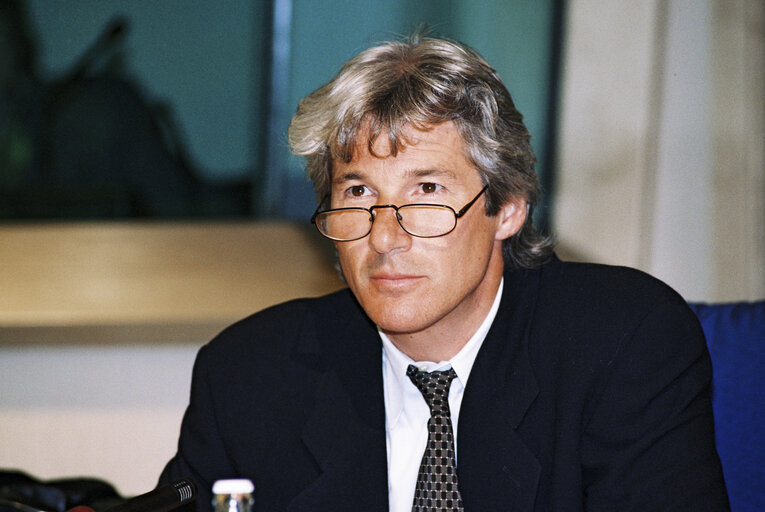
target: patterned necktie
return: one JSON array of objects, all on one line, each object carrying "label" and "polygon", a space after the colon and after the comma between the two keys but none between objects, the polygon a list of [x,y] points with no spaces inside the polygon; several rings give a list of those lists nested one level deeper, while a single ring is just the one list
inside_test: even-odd
[{"label": "patterned necktie", "polygon": [[456,374],[453,369],[430,372],[421,371],[413,365],[408,365],[407,375],[423,395],[431,411],[431,416],[428,422],[428,442],[420,465],[412,509],[413,512],[429,512],[464,511],[457,481],[454,438],[448,399],[449,387]]}]

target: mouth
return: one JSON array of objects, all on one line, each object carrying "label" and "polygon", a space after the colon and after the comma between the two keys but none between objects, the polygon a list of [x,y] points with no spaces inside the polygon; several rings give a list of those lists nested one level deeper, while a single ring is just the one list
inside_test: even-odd
[{"label": "mouth", "polygon": [[423,276],[400,273],[388,272],[378,272],[370,276],[370,281],[377,287],[381,289],[398,290],[414,285],[424,278]]}]

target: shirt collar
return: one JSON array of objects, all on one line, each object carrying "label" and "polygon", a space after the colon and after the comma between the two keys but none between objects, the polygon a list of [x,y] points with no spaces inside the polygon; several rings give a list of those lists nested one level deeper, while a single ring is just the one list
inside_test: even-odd
[{"label": "shirt collar", "polygon": [[406,375],[408,365],[413,364],[426,371],[435,371],[453,368],[457,376],[455,380],[464,391],[477,354],[481,347],[496,316],[500,304],[504,281],[502,277],[491,308],[483,322],[466,344],[451,360],[438,362],[424,361],[415,361],[398,349],[384,332],[378,329],[383,345],[383,367],[384,387],[386,395],[386,415],[390,418],[390,425],[395,425],[402,411],[403,405],[403,393],[408,387],[413,385]]}]

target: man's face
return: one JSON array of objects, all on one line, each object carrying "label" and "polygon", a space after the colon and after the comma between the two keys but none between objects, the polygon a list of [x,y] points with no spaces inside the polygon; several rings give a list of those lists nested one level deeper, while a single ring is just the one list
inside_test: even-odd
[{"label": "man's face", "polygon": [[[340,263],[348,285],[370,318],[409,356],[424,357],[424,339],[444,341],[448,338],[464,338],[463,345],[481,323],[492,303],[502,274],[501,241],[519,230],[525,217],[525,202],[519,201],[508,204],[495,217],[485,215],[485,196],[481,196],[450,234],[436,238],[420,238],[409,235],[398,225],[393,208],[377,209],[371,233],[360,240],[336,243]],[[408,144],[396,157],[390,156],[387,134],[383,132],[376,140],[373,157],[363,143],[358,146],[351,162],[334,161],[331,186],[331,208],[386,204],[433,203],[449,205],[457,212],[479,193],[483,185],[478,173],[466,157],[465,146],[454,124],[448,121],[425,132],[410,128],[406,130]],[[454,354],[439,356],[445,360]],[[362,132],[359,140],[366,141]]]}]

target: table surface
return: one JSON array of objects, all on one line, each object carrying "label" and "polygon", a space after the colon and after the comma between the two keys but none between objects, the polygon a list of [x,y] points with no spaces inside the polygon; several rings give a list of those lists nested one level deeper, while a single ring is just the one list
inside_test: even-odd
[{"label": "table surface", "polygon": [[335,268],[333,247],[310,227],[278,222],[210,222],[188,223],[147,222],[23,224],[0,225],[0,344],[104,342],[203,342],[232,322],[260,309],[297,297],[318,296],[343,287]]}]

